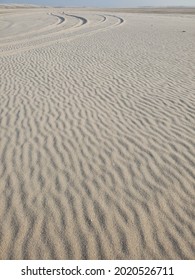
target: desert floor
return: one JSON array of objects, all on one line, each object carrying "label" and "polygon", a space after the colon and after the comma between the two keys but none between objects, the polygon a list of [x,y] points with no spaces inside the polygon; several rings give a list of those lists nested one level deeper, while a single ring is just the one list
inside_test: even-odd
[{"label": "desert floor", "polygon": [[195,259],[195,15],[190,11],[138,12],[133,13],[123,10],[105,10],[34,8],[6,8],[1,5],[0,12],[0,259]]}]

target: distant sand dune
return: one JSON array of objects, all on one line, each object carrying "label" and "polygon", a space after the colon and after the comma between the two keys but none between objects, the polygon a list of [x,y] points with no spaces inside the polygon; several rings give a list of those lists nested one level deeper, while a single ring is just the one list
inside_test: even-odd
[{"label": "distant sand dune", "polygon": [[195,51],[194,16],[182,15],[131,14],[69,9],[51,9],[25,9],[0,16],[0,187],[0,259],[195,259],[195,95]]}]

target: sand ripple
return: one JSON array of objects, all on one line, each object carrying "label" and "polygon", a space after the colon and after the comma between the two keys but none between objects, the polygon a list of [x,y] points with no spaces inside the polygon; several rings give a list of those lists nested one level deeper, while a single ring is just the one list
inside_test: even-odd
[{"label": "sand ripple", "polygon": [[[30,25],[22,29],[20,22],[16,23],[19,16],[15,14],[0,16],[1,22],[5,21],[0,30],[3,35],[0,44],[0,160],[0,259],[195,259],[195,122],[195,68],[194,16],[186,16],[115,14],[56,9],[39,11],[39,14],[23,10],[24,23],[29,17]],[[38,15],[41,19],[36,22]]]}]

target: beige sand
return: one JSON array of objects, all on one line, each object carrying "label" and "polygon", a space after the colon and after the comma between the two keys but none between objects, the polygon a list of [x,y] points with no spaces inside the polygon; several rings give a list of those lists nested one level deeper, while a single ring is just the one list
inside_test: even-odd
[{"label": "beige sand", "polygon": [[0,13],[0,202],[0,259],[195,259],[195,67],[195,16],[187,14],[136,14],[108,11],[93,11],[70,9],[6,9],[1,6]]}]

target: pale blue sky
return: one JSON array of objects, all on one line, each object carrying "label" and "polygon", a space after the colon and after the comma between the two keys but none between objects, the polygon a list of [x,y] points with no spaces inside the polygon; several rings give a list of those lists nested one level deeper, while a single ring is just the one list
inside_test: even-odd
[{"label": "pale blue sky", "polygon": [[35,4],[40,5],[61,6],[88,6],[93,7],[91,6],[104,7],[128,7],[149,6],[195,6],[195,0],[0,0],[0,3],[20,3]]}]

